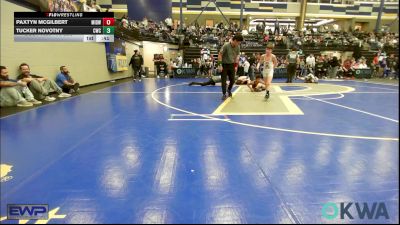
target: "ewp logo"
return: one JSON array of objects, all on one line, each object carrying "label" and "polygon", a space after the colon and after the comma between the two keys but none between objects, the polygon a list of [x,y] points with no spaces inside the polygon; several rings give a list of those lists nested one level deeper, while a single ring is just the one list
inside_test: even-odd
[{"label": "ewp logo", "polygon": [[[354,205],[359,219],[363,219],[365,218],[370,220],[373,219],[378,219],[383,216],[385,219],[389,219],[387,209],[385,204],[381,202],[379,203],[375,202],[371,204],[373,205],[369,207],[368,203],[360,203],[356,202]],[[346,215],[350,219],[354,219],[353,215],[349,211],[353,204],[352,202],[348,203],[340,203],[340,211],[336,203],[329,202],[324,204],[322,208],[322,217],[329,220],[332,220],[338,217],[339,213],[340,213],[340,219],[345,219]]]},{"label": "ewp logo", "polygon": [[48,218],[48,205],[21,205],[12,204],[8,205],[7,206],[7,219],[10,220],[47,220]]}]

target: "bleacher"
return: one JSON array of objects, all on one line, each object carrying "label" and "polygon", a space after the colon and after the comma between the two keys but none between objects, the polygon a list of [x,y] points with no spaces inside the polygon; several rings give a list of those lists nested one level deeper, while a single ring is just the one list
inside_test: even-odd
[{"label": "bleacher", "polygon": [[[184,59],[184,62],[190,63],[193,59],[201,58],[201,54],[200,53],[202,48],[198,47],[186,47],[185,46],[183,55]],[[209,48],[212,56],[216,59],[218,57],[218,53],[219,49],[213,48]]]},{"label": "bleacher", "polygon": [[[324,47],[318,46],[320,47],[303,47],[302,50],[304,55],[307,56],[311,54],[315,56],[320,56],[322,51],[348,51],[352,52],[353,48],[350,46],[347,47],[343,46],[339,48],[335,47],[330,47],[322,46]],[[198,47],[185,47],[183,55],[184,61],[189,63],[192,59],[201,58],[200,52],[202,48]],[[253,47],[241,48],[241,52],[243,52],[249,56],[255,53],[259,53],[263,54],[265,51],[265,46],[261,47]],[[366,58],[368,65],[372,62],[374,57],[378,51],[376,50],[361,50],[361,55]],[[283,46],[277,46],[273,50],[273,52],[277,57],[286,56],[290,50]],[[217,58],[219,49],[211,48],[210,51],[214,58]],[[399,55],[398,51],[393,49],[391,50],[386,50],[387,55],[394,54],[398,57]]]}]

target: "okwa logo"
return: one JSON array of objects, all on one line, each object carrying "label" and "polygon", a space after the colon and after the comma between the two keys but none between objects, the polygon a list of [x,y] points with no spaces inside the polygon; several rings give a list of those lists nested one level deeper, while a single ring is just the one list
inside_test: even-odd
[{"label": "okwa logo", "polygon": [[6,164],[0,164],[0,182],[6,182],[14,178],[12,176],[8,176],[8,175],[12,170],[12,168],[13,166]]},{"label": "okwa logo", "polygon": [[389,219],[389,217],[385,203],[381,202],[373,202],[372,204],[355,202],[355,203],[351,202],[347,203],[338,203],[340,207],[335,203],[329,202],[324,204],[322,208],[322,217],[326,219],[331,220],[336,219],[340,214],[340,219],[354,219],[355,213],[359,219],[378,219],[382,218]]}]

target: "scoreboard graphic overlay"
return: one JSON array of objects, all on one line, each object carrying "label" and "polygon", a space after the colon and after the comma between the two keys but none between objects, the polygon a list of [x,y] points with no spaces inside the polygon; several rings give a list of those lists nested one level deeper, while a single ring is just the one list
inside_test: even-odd
[{"label": "scoreboard graphic overlay", "polygon": [[82,12],[72,13],[68,12],[64,13],[34,12],[14,12],[14,41],[17,42],[114,42],[114,25],[115,21],[113,12]]}]

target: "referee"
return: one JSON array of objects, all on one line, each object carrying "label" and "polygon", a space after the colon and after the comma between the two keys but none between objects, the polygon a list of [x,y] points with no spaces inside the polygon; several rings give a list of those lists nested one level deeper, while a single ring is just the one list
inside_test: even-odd
[{"label": "referee", "polygon": [[231,91],[234,83],[236,70],[235,64],[238,65],[240,52],[240,44],[243,40],[243,36],[240,34],[236,34],[229,42],[224,44],[220,51],[218,55],[218,69],[220,73],[222,69],[222,74],[221,78],[222,84],[222,100],[225,100],[227,98],[226,93],[226,86],[227,76],[229,76],[229,81],[230,81],[228,89],[228,93],[229,97],[233,97]]}]

